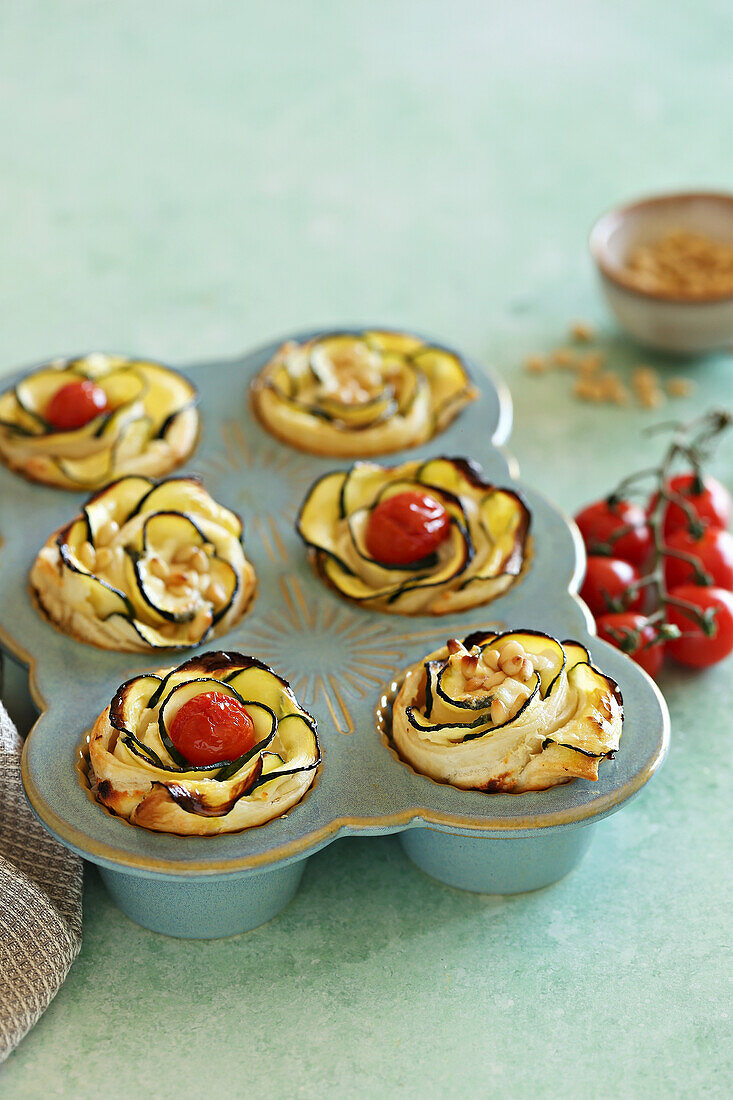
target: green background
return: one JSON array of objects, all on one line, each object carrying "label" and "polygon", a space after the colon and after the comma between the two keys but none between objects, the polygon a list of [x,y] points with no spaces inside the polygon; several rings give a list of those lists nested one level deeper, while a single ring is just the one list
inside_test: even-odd
[{"label": "green background", "polygon": [[[0,5],[0,92],[2,369],[95,347],[133,351],[176,363],[229,356],[294,328],[366,321],[430,331],[500,371],[514,392],[515,426],[510,445],[527,479],[571,512],[656,452],[641,430],[670,414],[686,416],[733,397],[731,356],[670,365],[632,347],[615,330],[599,298],[586,248],[587,229],[600,211],[621,199],[665,189],[731,186],[732,14],[725,0],[485,3],[389,0],[247,3],[177,0],[106,3],[1,0]],[[470,896],[433,883],[410,865],[394,838],[341,841],[310,859],[300,893],[280,918],[246,936],[220,942],[178,942],[136,928],[110,904],[94,872],[87,877],[83,952],[54,1003],[0,1072],[3,1097],[92,1096],[505,1097],[725,1096],[733,1087],[730,1065],[731,662],[704,674],[666,671],[662,683],[673,716],[673,746],[665,769],[636,803],[602,824],[583,868],[553,888],[517,898]],[[656,413],[581,405],[572,400],[568,375],[531,379],[522,370],[523,356],[565,343],[568,322],[577,315],[597,321],[612,364],[624,373],[641,360],[696,379],[696,395]],[[732,445],[720,450],[715,470],[731,487]]]}]

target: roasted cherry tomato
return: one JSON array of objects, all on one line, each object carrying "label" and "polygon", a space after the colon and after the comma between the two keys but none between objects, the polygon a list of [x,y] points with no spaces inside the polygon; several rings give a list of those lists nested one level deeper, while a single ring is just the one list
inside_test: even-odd
[{"label": "roasted cherry tomato", "polygon": [[61,431],[66,431],[80,428],[102,413],[108,411],[109,407],[105,391],[91,380],[86,379],[69,383],[59,389],[51,399],[45,412],[45,419],[55,428]]},{"label": "roasted cherry tomato", "polygon": [[629,501],[621,501],[611,506],[603,499],[586,507],[574,517],[579,528],[588,553],[593,555],[607,553],[637,566],[642,565],[649,554],[652,546],[652,540],[644,510],[638,505]]},{"label": "roasted cherry tomato", "polygon": [[[695,516],[705,525],[709,524],[723,528],[729,526],[733,512],[733,503],[730,493],[716,478],[707,475],[702,478],[702,493],[693,493],[696,482],[696,476],[692,473],[674,476],[666,482],[667,490],[680,494],[692,510]],[[666,506],[663,524],[663,531],[665,536],[680,528],[688,528],[689,520],[682,506],[673,502]],[[655,493],[650,502],[650,510],[655,506],[658,498]]]},{"label": "roasted cherry tomato", "polygon": [[655,679],[664,663],[665,643],[661,641],[655,643],[656,629],[649,624],[643,615],[632,612],[621,612],[602,615],[597,621],[598,636],[625,652],[651,676]]},{"label": "roasted cherry tomato", "polygon": [[692,604],[709,617],[709,625],[707,629],[697,621],[694,615],[671,604],[667,605],[667,619],[681,630],[682,636],[667,643],[668,652],[678,662],[688,667],[703,668],[717,663],[733,652],[733,593],[717,587],[701,587],[693,585],[682,585],[672,590],[668,595]]},{"label": "roasted cherry tomato", "polygon": [[447,511],[438,500],[424,492],[408,490],[387,498],[376,505],[369,518],[366,533],[366,546],[369,553],[375,560],[385,565],[403,566],[415,563],[431,555],[448,535],[450,521]]},{"label": "roasted cherry tomato", "polygon": [[[665,540],[666,548],[691,555],[710,579],[708,583],[733,592],[733,534],[718,527],[708,526],[698,538],[691,535],[686,528],[681,528],[671,533]],[[694,567],[689,561],[671,556],[666,556],[664,568],[666,584],[669,589],[685,584],[705,584],[702,580],[697,579]]]},{"label": "roasted cherry tomato", "polygon": [[197,695],[182,705],[174,718],[168,731],[171,741],[186,760],[196,766],[206,766],[236,759],[246,753],[254,746],[256,738],[253,722],[244,706],[237,700],[221,692],[214,691]]},{"label": "roasted cherry tomato", "polygon": [[610,612],[609,601],[619,602],[626,610],[637,610],[641,605],[643,595],[639,591],[629,601],[627,594],[629,588],[639,580],[639,574],[636,568],[629,563],[620,559],[601,556],[588,556],[585,578],[580,592],[581,598],[585,601],[595,618]]}]

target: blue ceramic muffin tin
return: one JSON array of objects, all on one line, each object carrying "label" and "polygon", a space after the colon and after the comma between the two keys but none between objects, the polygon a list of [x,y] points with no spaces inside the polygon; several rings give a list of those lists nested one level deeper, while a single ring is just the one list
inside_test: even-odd
[{"label": "blue ceramic muffin tin", "polygon": [[[237,650],[260,657],[289,679],[302,703],[317,718],[324,759],[315,782],[301,803],[279,820],[233,835],[191,838],[153,833],[111,815],[90,798],[77,769],[79,742],[123,681],[140,672],[180,662],[178,654],[131,655],[101,651],[65,637],[44,621],[33,607],[25,579],[37,551],[49,534],[76,513],[85,496],[34,485],[0,467],[2,566],[0,573],[0,638],[7,650],[30,667],[32,693],[41,714],[26,743],[22,776],[31,805],[48,830],[69,847],[98,866],[113,900],[135,921],[157,931],[184,937],[214,937],[242,932],[274,916],[295,893],[308,855],[341,836],[397,833],[408,856],[432,877],[466,890],[507,893],[531,890],[558,880],[578,863],[590,841],[594,825],[639,791],[664,759],[668,738],[668,711],[655,685],[631,660],[593,636],[591,615],[575,595],[583,567],[583,550],[576,528],[539,494],[517,481],[516,465],[498,449],[510,433],[511,409],[508,392],[468,362],[481,396],[443,433],[424,446],[385,458],[388,463],[442,454],[472,456],[495,483],[521,488],[532,512],[533,558],[522,581],[492,605],[438,618],[390,616],[352,606],[324,586],[313,573],[292,524],[305,491],[318,475],[348,463],[306,455],[273,440],[254,419],[248,407],[248,385],[281,341],[233,362],[201,364],[185,371],[201,392],[202,436],[198,449],[181,472],[199,472],[213,496],[244,516],[246,553],[257,570],[259,590],[251,612],[228,634],[205,647]],[[397,757],[377,728],[398,673],[451,636],[463,636],[480,627],[529,627],[585,643],[596,663],[620,684],[625,704],[624,733],[616,760],[603,762],[598,783],[579,780],[543,792],[517,795],[459,791],[415,773]]]}]

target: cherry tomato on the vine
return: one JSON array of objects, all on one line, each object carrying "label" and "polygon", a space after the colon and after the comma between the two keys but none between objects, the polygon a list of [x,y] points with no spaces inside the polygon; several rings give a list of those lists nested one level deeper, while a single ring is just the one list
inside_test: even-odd
[{"label": "cherry tomato on the vine", "polygon": [[593,555],[606,553],[638,566],[644,563],[652,548],[652,538],[648,527],[646,514],[641,506],[633,502],[623,500],[611,505],[605,500],[599,500],[581,510],[575,517],[588,553]]},{"label": "cherry tomato on the vine", "polygon": [[632,612],[622,612],[603,615],[597,621],[598,636],[625,652],[652,677],[656,678],[663,664],[666,644],[662,641],[654,642],[657,635],[655,628],[649,624],[645,616]]},{"label": "cherry tomato on the vine", "polygon": [[448,535],[450,521],[447,511],[438,500],[426,493],[415,490],[407,490],[387,498],[376,505],[369,518],[366,531],[366,548],[375,560],[386,565],[409,565],[431,555]]},{"label": "cherry tomato on the vine", "polygon": [[673,598],[683,600],[693,605],[701,612],[710,616],[708,630],[704,628],[693,614],[671,604],[667,604],[667,620],[681,630],[682,636],[667,643],[668,652],[678,662],[688,667],[703,668],[717,663],[733,652],[733,593],[718,587],[701,587],[687,584],[675,588],[668,594]]},{"label": "cherry tomato on the vine", "polygon": [[109,410],[107,395],[101,387],[88,378],[66,384],[57,391],[51,399],[44,413],[45,419],[55,428],[61,431],[68,431],[82,427],[100,414]]},{"label": "cherry tomato on the vine", "polygon": [[[724,528],[729,526],[733,512],[733,501],[726,487],[714,477],[706,475],[702,478],[703,491],[698,494],[693,492],[697,477],[692,473],[675,475],[665,483],[668,491],[679,494],[691,509],[695,516],[704,524],[709,524]],[[680,528],[688,528],[689,520],[684,508],[675,502],[669,502],[664,510],[663,530],[665,537]],[[655,494],[648,505],[650,510],[654,507],[659,495]]]},{"label": "cherry tomato on the vine", "polygon": [[236,699],[221,692],[213,691],[197,695],[182,705],[173,720],[168,732],[172,743],[189,763],[196,766],[212,765],[235,759],[249,751],[257,740],[252,720],[245,707]]},{"label": "cherry tomato on the vine", "polygon": [[610,612],[609,601],[618,602],[627,610],[637,610],[643,601],[641,592],[637,592],[629,598],[627,594],[631,586],[639,580],[638,570],[631,564],[618,558],[590,555],[587,560],[585,579],[580,591],[580,596],[586,603],[595,618]]},{"label": "cherry tomato on the vine", "polygon": [[[733,534],[718,527],[708,525],[698,539],[692,536],[685,527],[671,533],[664,541],[667,549],[691,555],[710,579],[708,583],[733,592]],[[704,584],[702,580],[697,579],[695,569],[692,563],[683,559],[667,555],[664,564],[665,581],[668,589],[685,584]]]}]

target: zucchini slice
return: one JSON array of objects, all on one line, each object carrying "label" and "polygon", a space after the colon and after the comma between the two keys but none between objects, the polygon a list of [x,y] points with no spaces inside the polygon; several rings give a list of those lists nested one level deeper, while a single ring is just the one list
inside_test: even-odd
[{"label": "zucchini slice", "polygon": [[412,355],[425,345],[421,338],[405,333],[380,330],[372,330],[364,333],[364,338],[367,345],[384,353],[396,353],[401,356],[408,356]]},{"label": "zucchini slice", "polygon": [[136,514],[143,510],[150,512],[158,511],[163,512],[177,511],[183,513],[194,511],[197,516],[210,520],[231,533],[237,538],[241,538],[243,527],[240,517],[215,501],[204,488],[199,478],[187,476],[170,478],[158,484],[150,483],[150,491],[140,501],[132,514]]},{"label": "zucchini slice", "polygon": [[115,481],[89,498],[83,508],[87,523],[87,536],[92,545],[96,545],[100,530],[113,520],[120,527],[137,509],[139,503],[150,491],[155,482],[147,478],[132,476]]},{"label": "zucchini slice", "polygon": [[145,401],[146,412],[151,418],[151,434],[160,435],[167,429],[172,416],[178,414],[196,402],[198,397],[195,387],[181,375],[157,364],[147,361],[135,361],[130,368],[139,374],[146,386]]},{"label": "zucchini slice", "polygon": [[132,604],[125,592],[90,571],[83,563],[79,555],[82,546],[87,540],[87,526],[84,517],[74,521],[57,536],[56,543],[63,566],[76,575],[76,582],[91,606],[95,616],[103,620],[114,614],[126,616],[133,614]]},{"label": "zucchini slice", "polygon": [[458,355],[438,347],[427,347],[413,352],[412,361],[426,376],[430,385],[433,397],[434,417],[439,421],[442,410],[471,389],[468,373],[464,363]]},{"label": "zucchini slice", "polygon": [[161,677],[156,674],[145,674],[126,681],[118,690],[112,701],[110,709],[110,724],[120,732],[132,733],[141,726],[143,713],[148,709],[150,697],[160,685]]},{"label": "zucchini slice", "polygon": [[114,471],[114,455],[112,449],[106,448],[79,459],[59,458],[57,464],[62,474],[70,481],[82,488],[90,488],[103,484],[112,478]]}]

